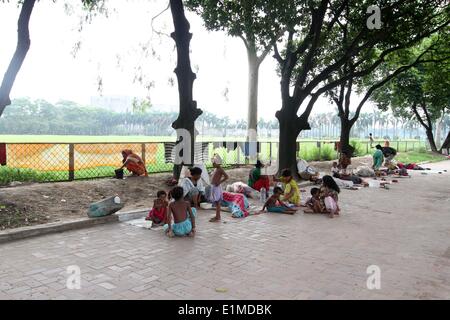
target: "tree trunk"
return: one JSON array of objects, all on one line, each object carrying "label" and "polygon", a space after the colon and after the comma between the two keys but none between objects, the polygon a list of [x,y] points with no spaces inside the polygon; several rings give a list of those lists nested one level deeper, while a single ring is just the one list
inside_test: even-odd
[{"label": "tree trunk", "polygon": [[[279,122],[279,128],[280,126],[279,135],[278,158],[278,174],[280,174],[283,169],[291,169],[294,178],[299,179],[297,171],[297,150],[296,146],[297,138],[302,130],[306,129],[310,129],[309,124],[305,121],[299,123],[299,117],[293,112],[294,108],[291,106],[283,107],[281,110],[277,112],[276,116]],[[290,104],[290,101],[284,101],[283,104]]]},{"label": "tree trunk", "polygon": [[431,150],[434,152],[439,153],[438,148],[436,146],[433,133],[432,128],[426,128],[426,132],[427,138],[429,142]]},{"label": "tree trunk", "polygon": [[346,150],[350,149],[350,135],[353,123],[351,121],[342,116],[341,118],[340,116],[341,124],[341,125],[340,146],[341,150]]},{"label": "tree trunk", "polygon": [[[177,143],[184,143],[180,129],[188,130],[190,137],[190,159],[189,163],[183,163],[189,165],[194,164],[194,153],[196,133],[195,126],[195,120],[202,114],[201,110],[197,108],[197,103],[193,99],[193,83],[197,76],[192,71],[190,61],[190,55],[189,51],[192,35],[189,31],[191,26],[185,16],[182,0],[170,0],[170,6],[172,14],[175,31],[171,35],[176,44],[177,50],[177,66],[174,71],[177,76],[180,106],[179,107],[179,117],[173,122],[172,126],[177,132]],[[178,180],[180,166],[174,165],[174,178]]]},{"label": "tree trunk", "polygon": [[11,61],[5,74],[0,89],[0,116],[1,116],[6,106],[11,105],[10,93],[17,75],[21,68],[31,44],[29,32],[29,22],[36,0],[25,0],[22,5],[22,7],[18,21],[18,40],[16,49]]},{"label": "tree trunk", "polygon": [[258,94],[259,72],[259,63],[255,48],[251,46],[247,47],[248,61],[248,96],[247,135],[247,141],[257,141],[257,133],[258,111]]},{"label": "tree trunk", "polygon": [[436,148],[439,149],[441,145],[441,135],[443,122],[445,114],[445,113],[443,110],[441,117],[437,120],[436,125],[435,142]]}]

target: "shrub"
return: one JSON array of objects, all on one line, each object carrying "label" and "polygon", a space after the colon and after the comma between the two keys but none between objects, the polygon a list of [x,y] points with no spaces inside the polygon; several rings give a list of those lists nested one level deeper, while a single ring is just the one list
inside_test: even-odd
[{"label": "shrub", "polygon": [[324,161],[329,161],[335,159],[335,152],[333,148],[329,145],[323,145],[321,150],[320,159]]},{"label": "shrub", "polygon": [[364,145],[359,142],[355,140],[351,140],[350,143],[350,144],[354,149],[354,156],[362,156],[366,154],[366,149],[365,151]]},{"label": "shrub", "polygon": [[44,177],[38,172],[34,170],[30,169],[16,169],[8,167],[0,167],[0,185],[6,185],[10,183],[15,181],[26,182],[41,182],[45,181]]},{"label": "shrub", "polygon": [[427,153],[427,150],[425,146],[420,146],[418,150],[419,153]]}]

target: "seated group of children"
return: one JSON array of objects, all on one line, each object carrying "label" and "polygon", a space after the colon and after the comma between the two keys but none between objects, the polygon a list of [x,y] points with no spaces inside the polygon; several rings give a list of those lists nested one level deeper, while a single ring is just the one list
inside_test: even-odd
[{"label": "seated group of children", "polygon": [[[195,225],[196,209],[191,207],[190,203],[184,200],[182,187],[176,186],[168,193],[173,200],[173,201],[168,202],[168,194],[164,191],[158,191],[157,195],[157,199],[154,200],[154,204],[146,220],[149,220],[153,222],[154,226],[159,226],[164,225],[164,229],[168,236],[173,237],[174,235],[179,236],[191,236],[195,235]],[[172,225],[172,215],[174,222]]]},{"label": "seated group of children", "polygon": [[[153,207],[146,220],[151,220],[155,226],[159,226],[163,225],[166,232],[170,237],[177,236],[195,236],[195,226],[196,208],[191,206],[191,201],[186,201],[185,193],[182,186],[176,186],[168,194],[164,191],[158,191]],[[223,192],[221,185],[229,178],[221,166],[221,158],[216,154],[212,160],[213,166],[215,169],[212,175],[210,193],[208,196],[209,201],[215,205],[216,209],[216,215],[209,221],[216,222],[221,220],[220,212],[221,208],[220,204],[223,199]],[[198,203],[194,201],[193,205],[198,206]],[[172,215],[174,222],[172,225]],[[172,199],[169,203],[168,198]]]},{"label": "seated group of children", "polygon": [[325,213],[329,214],[329,217],[332,218],[336,215],[339,215],[340,209],[338,205],[338,194],[340,193],[340,189],[332,177],[327,175],[322,178],[322,184],[320,188],[311,188],[311,197],[306,201],[305,206],[308,208],[303,211],[306,213]]},{"label": "seated group of children", "polygon": [[[153,207],[149,213],[147,220],[151,220],[155,226],[159,226],[163,225],[164,229],[168,236],[195,236],[195,229],[196,208],[192,207],[190,202],[185,200],[183,187],[177,185],[168,194],[164,191],[158,191],[157,197],[154,201]],[[283,182],[284,190],[278,186],[273,189],[273,194],[268,198],[260,212],[266,211],[277,213],[294,214],[300,205],[300,191],[296,182],[293,178],[290,170],[284,169],[280,179],[273,180]],[[304,213],[327,213],[332,217],[340,212],[337,203],[340,190],[331,176],[325,176],[322,181],[322,185],[320,189],[314,187],[311,191],[312,196],[305,204],[308,208]],[[228,177],[220,165],[220,161],[216,159],[213,163],[215,170],[212,177],[212,187],[210,199],[216,206],[216,216],[210,220],[211,222],[220,221],[220,202],[223,198],[223,192],[220,186]]]}]

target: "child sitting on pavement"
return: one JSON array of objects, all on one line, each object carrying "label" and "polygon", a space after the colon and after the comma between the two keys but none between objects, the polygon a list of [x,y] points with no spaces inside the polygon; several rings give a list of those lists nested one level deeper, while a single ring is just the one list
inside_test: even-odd
[{"label": "child sitting on pavement", "polygon": [[299,188],[296,181],[295,180],[292,175],[292,171],[289,169],[284,169],[280,178],[279,179],[275,178],[272,180],[277,181],[281,181],[283,185],[284,191],[282,198],[282,200],[287,202],[293,206],[298,207],[300,204],[300,193]]},{"label": "child sitting on pavement", "polygon": [[[183,195],[183,188],[178,186],[173,188],[171,192],[171,196],[173,197],[174,201],[169,204],[169,208],[167,216],[167,222],[164,226],[165,231],[169,237],[178,236],[194,236],[196,231],[195,216],[196,218],[196,209],[191,207],[190,203],[184,200]],[[171,220],[173,214],[174,223],[172,225]]]},{"label": "child sitting on pavement", "polygon": [[320,203],[320,189],[318,188],[312,188],[310,192],[311,192],[311,196],[306,202],[304,206],[308,208],[304,210],[304,213],[321,213],[324,211],[323,210]]},{"label": "child sitting on pavement", "polygon": [[164,191],[158,191],[157,194],[157,198],[154,200],[153,207],[146,218],[146,220],[149,220],[153,222],[153,226],[160,226],[166,223],[167,215],[167,206],[168,208],[167,193]]},{"label": "child sitting on pavement", "polygon": [[270,197],[268,199],[260,212],[261,214],[267,207],[267,211],[270,212],[278,213],[293,214],[297,211],[296,210],[287,206],[285,203],[280,200],[281,195],[283,194],[283,190],[279,187],[275,187],[273,191],[273,195]]}]

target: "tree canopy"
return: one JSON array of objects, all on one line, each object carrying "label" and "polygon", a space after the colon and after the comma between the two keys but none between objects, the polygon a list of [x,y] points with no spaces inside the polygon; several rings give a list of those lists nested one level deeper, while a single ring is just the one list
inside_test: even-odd
[{"label": "tree canopy", "polygon": [[450,50],[448,47],[450,37],[449,28],[424,41],[419,46],[400,52],[387,64],[383,71],[385,73],[404,64],[416,59],[423,47],[426,46],[433,49],[426,52],[423,56],[430,62],[416,65],[389,82],[380,90],[375,93],[373,99],[381,110],[392,109],[394,115],[405,118],[410,117],[412,113],[418,122],[425,128],[431,146],[434,151],[437,151],[433,135],[433,122],[440,118],[450,109]]}]

